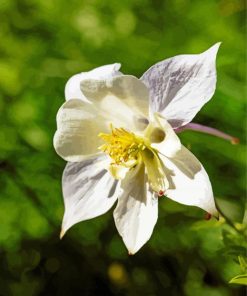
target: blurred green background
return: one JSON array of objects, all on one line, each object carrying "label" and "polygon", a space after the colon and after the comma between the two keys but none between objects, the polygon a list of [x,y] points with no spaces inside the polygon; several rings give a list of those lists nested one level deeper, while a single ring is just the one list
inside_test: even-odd
[{"label": "blurred green background", "polygon": [[[245,49],[245,1],[235,0],[173,0],[169,1],[149,0],[104,1],[100,0],[50,0],[0,0],[0,222],[0,296],[18,295],[160,295],[215,296],[246,295],[242,285],[228,283],[231,278],[246,272],[244,258],[246,251],[244,233],[244,220],[246,175],[244,165],[246,157],[245,148],[246,106],[244,86],[246,61]],[[143,72],[156,62],[168,57],[183,53],[200,53],[219,41],[223,42],[217,58],[218,79],[217,90],[213,98],[196,117],[194,121],[217,128],[240,138],[240,145],[233,145],[220,139],[188,131],[180,134],[182,142],[201,160],[209,174],[218,204],[226,219],[205,221],[203,210],[191,207],[185,207],[163,198],[159,205],[159,219],[150,241],[134,256],[129,256],[114,225],[112,211],[101,217],[78,224],[71,229],[60,242],[59,235],[63,211],[63,203],[61,189],[61,177],[65,162],[57,156],[53,149],[52,140],[56,128],[55,117],[58,109],[64,100],[64,87],[67,80],[73,74],[106,64],[117,62],[122,63],[122,72],[140,77]]]}]

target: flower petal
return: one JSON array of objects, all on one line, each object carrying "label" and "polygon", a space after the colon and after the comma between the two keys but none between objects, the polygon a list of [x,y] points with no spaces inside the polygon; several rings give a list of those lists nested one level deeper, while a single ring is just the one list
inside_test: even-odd
[{"label": "flower petal", "polygon": [[144,166],[140,167],[137,167],[123,180],[121,185],[123,192],[121,196],[119,197],[117,206],[114,212],[115,223],[119,233],[122,237],[125,244],[130,254],[136,253],[147,241],[150,237],[157,220],[158,214],[158,200],[148,188],[147,177],[144,172]]},{"label": "flower petal", "polygon": [[67,82],[65,88],[65,96],[66,100],[73,99],[77,98],[82,100],[87,101],[86,97],[83,95],[80,89],[80,82],[84,80],[85,79],[108,79],[106,78],[122,75],[122,74],[119,70],[122,64],[116,63],[99,67],[92,70],[88,72],[83,72],[75,75],[70,78]]},{"label": "flower petal", "polygon": [[146,71],[141,78],[145,83],[149,89],[151,98],[150,105],[150,112],[160,112],[169,122],[174,128],[184,125],[191,121],[204,104],[210,100],[214,93],[216,85],[216,66],[215,64],[216,56],[220,43],[217,43],[209,49],[201,54],[187,55],[180,55],[167,59],[156,64]]},{"label": "flower petal", "polygon": [[201,164],[193,154],[188,150],[184,147],[182,147],[181,151],[177,154],[175,158],[168,158],[161,156],[161,158],[167,170],[167,175],[170,178],[169,183],[171,187],[165,193],[169,198],[182,204],[195,206],[199,207],[203,209],[209,213],[217,217],[218,213],[216,208],[211,185],[209,178],[205,170]]},{"label": "flower petal", "polygon": [[154,113],[154,120],[150,123],[145,132],[145,136],[150,139],[152,149],[153,148],[154,148],[160,153],[168,157],[173,157],[180,150],[182,145],[181,144],[180,140],[169,123],[166,120],[163,116],[158,113]]},{"label": "flower petal", "polygon": [[63,104],[59,110],[57,116],[57,130],[54,137],[54,146],[57,153],[63,158],[68,161],[77,162],[82,160],[89,155],[91,155],[99,152],[98,147],[103,143],[97,135],[101,132],[107,131],[109,128],[109,124],[104,117],[99,114],[93,105],[78,99],[71,99]]},{"label": "flower petal", "polygon": [[148,177],[148,181],[150,186],[154,191],[158,193],[160,191],[166,190],[169,186],[169,183],[164,172],[163,166],[156,152],[146,149],[145,150],[141,152],[142,159],[145,166],[146,172]]},{"label": "flower petal", "polygon": [[124,166],[118,165],[112,163],[108,166],[108,170],[110,174],[111,174],[114,179],[120,180],[124,179],[126,175],[129,170],[129,168]]},{"label": "flower petal", "polygon": [[119,184],[104,167],[106,159],[105,155],[98,155],[80,162],[67,164],[64,171],[62,180],[64,201],[65,207],[65,212],[62,225],[62,230],[61,235],[63,235],[70,227],[79,222],[93,218],[103,214],[109,210],[112,207],[121,191],[119,187]]},{"label": "flower petal", "polygon": [[149,92],[143,82],[133,76],[127,75],[124,75],[101,80],[89,79],[83,80],[81,83],[81,89],[84,95],[103,112],[108,113],[109,118],[112,118],[113,124],[117,123],[118,126],[125,127],[134,130],[142,130],[146,127],[148,122],[149,96]]},{"label": "flower petal", "polygon": [[135,113],[133,107],[132,109],[115,96],[109,96],[104,103],[97,103],[85,102],[79,99],[71,99],[64,103],[57,113],[57,130],[54,137],[54,146],[57,153],[64,159],[68,161],[75,162],[82,161],[84,158],[99,152],[98,147],[102,145],[102,140],[98,135],[101,133],[107,133],[111,130],[111,126],[125,128],[134,131],[143,130],[146,126],[146,122],[144,117]]}]

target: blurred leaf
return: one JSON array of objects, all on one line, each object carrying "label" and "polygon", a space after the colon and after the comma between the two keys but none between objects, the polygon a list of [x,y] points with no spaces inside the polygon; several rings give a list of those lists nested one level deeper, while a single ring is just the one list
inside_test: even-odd
[{"label": "blurred leaf", "polygon": [[242,222],[244,217],[245,209],[244,205],[242,205],[240,201],[236,202],[235,200],[229,200],[221,198],[217,198],[217,205],[221,212],[222,212],[224,216],[232,221],[238,222]]},{"label": "blurred leaf", "polygon": [[247,285],[247,274],[241,274],[243,275],[239,275],[233,278],[229,281],[229,283],[234,284]]},{"label": "blurred leaf", "polygon": [[[245,238],[244,233],[240,232],[240,233],[232,229],[225,229],[222,231],[223,241],[225,246],[221,251],[221,252],[225,257],[226,258],[231,258],[231,260],[236,262],[239,266],[239,273],[242,272],[246,272],[246,269],[244,269],[245,264],[246,264],[245,260],[247,247],[247,243]],[[238,260],[235,259],[238,258]]]},{"label": "blurred leaf", "polygon": [[239,255],[238,258],[240,265],[243,271],[243,272],[247,271],[247,258],[241,255]]}]

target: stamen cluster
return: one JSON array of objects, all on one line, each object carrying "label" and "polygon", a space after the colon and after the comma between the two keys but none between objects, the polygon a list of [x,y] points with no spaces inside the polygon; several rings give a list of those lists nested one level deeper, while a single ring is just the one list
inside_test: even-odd
[{"label": "stamen cluster", "polygon": [[143,140],[139,138],[133,133],[129,132],[123,128],[115,128],[111,127],[111,134],[101,133],[99,135],[106,143],[99,147],[99,149],[108,154],[113,160],[115,164],[129,167],[130,163],[136,162],[138,160],[139,152],[143,151],[146,147]]}]

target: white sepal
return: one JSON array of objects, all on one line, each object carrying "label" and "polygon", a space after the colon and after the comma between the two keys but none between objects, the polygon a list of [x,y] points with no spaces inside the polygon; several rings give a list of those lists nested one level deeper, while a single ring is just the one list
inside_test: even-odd
[{"label": "white sepal", "polygon": [[121,191],[119,187],[119,182],[113,178],[109,172],[104,168],[104,164],[106,157],[105,155],[99,155],[80,162],[67,164],[64,171],[62,181],[62,185],[65,209],[62,226],[61,236],[63,236],[66,231],[76,223],[96,217],[105,213],[112,207]]},{"label": "white sepal", "polygon": [[217,217],[218,217],[218,213],[215,204],[211,183],[207,174],[201,163],[197,159],[189,150],[184,147],[183,146],[179,153],[173,158],[168,158],[161,156],[161,158],[167,171],[167,175],[169,176],[169,180],[170,188],[166,191],[166,195],[171,199],[182,204],[200,207],[200,208]]},{"label": "white sepal", "polygon": [[220,43],[217,43],[202,54],[180,55],[167,59],[156,64],[146,71],[140,79],[146,84],[150,91],[150,113],[157,112],[161,113],[169,122],[173,128],[176,128],[186,124],[191,121],[204,104],[209,101],[215,92],[216,84],[216,56]]}]

